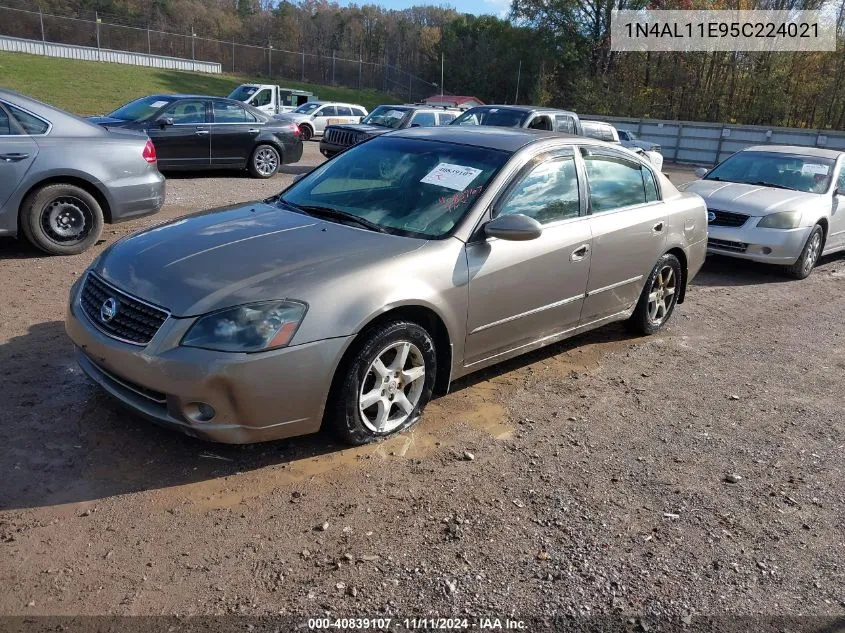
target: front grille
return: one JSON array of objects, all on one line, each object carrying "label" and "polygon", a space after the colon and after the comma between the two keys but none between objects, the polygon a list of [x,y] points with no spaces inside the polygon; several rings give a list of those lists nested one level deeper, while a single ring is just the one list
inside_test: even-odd
[{"label": "front grille", "polygon": [[[139,345],[146,345],[151,341],[169,315],[167,311],[130,296],[107,283],[93,273],[88,273],[80,295],[80,303],[84,312],[93,325],[106,334],[118,340]],[[113,299],[115,305],[114,316],[108,321],[101,316],[104,305],[109,299]]]},{"label": "front grille", "polygon": [[326,135],[327,142],[336,145],[346,147],[353,145],[360,141],[362,136],[360,133],[345,130],[329,129]]},{"label": "front grille", "polygon": [[116,375],[93,361],[89,356],[85,355],[85,358],[102,374],[104,378],[118,386],[133,392],[138,395],[157,404],[161,405],[166,404],[167,398],[165,394],[142,386]]},{"label": "front grille", "polygon": [[715,215],[714,219],[708,222],[712,226],[716,226],[739,227],[744,225],[748,221],[749,216],[745,214],[736,213],[710,209],[709,212]]},{"label": "front grille", "polygon": [[745,252],[748,246],[749,245],[745,243],[732,241],[713,238],[708,238],[708,248],[741,253]]}]

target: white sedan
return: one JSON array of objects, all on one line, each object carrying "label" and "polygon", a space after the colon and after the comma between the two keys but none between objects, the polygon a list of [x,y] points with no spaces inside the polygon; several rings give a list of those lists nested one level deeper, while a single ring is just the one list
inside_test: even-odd
[{"label": "white sedan", "polygon": [[701,195],[708,207],[708,253],[723,255],[783,266],[789,275],[799,279],[807,278],[821,256],[845,249],[845,171],[841,151],[806,147],[769,145],[750,147],[734,154],[711,170],[697,172],[702,178],[678,188]]}]

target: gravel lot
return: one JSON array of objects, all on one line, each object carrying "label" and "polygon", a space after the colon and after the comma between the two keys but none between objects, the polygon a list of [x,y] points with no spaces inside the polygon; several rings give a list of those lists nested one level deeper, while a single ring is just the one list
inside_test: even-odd
[{"label": "gravel lot", "polygon": [[[240,448],[207,444],[156,428],[124,412],[92,386],[75,366],[62,323],[68,287],[102,248],[122,235],[186,212],[269,195],[320,160],[316,143],[308,143],[304,160],[268,182],[230,173],[170,178],[165,211],[151,219],[106,228],[103,244],[76,258],[47,258],[15,240],[0,240],[0,420],[4,437],[0,457],[0,614],[223,614],[448,615],[617,614],[634,617],[740,614],[845,615],[843,432],[845,259],[827,257],[807,281],[789,281],[764,268],[719,259],[708,262],[665,332],[650,338],[632,338],[615,325],[542,350],[458,382],[450,395],[434,401],[414,430],[380,444],[354,449],[341,448],[324,435]],[[674,170],[675,183],[691,178],[689,170]]]}]

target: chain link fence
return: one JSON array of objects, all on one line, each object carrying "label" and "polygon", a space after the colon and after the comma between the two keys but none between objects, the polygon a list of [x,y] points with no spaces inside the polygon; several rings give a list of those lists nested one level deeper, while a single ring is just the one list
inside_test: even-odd
[{"label": "chain link fence", "polygon": [[119,24],[94,14],[92,19],[85,16],[62,16],[44,13],[37,10],[0,5],[0,35],[52,43],[66,44],[219,63],[224,73],[259,76],[325,85],[334,85],[357,89],[371,89],[386,92],[406,101],[418,101],[438,92],[437,86],[395,66],[339,57],[335,54],[282,50],[269,44],[265,46],[202,37],[192,32],[181,34],[137,25]]}]

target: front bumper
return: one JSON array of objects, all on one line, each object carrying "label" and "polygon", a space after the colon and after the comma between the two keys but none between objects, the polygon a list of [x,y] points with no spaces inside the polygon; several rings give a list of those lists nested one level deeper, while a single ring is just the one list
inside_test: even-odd
[{"label": "front bumper", "polygon": [[752,217],[741,227],[708,226],[708,254],[717,254],[765,263],[781,265],[792,265],[799,257],[813,227],[801,227],[794,229],[777,229],[757,228],[756,224],[761,218]]},{"label": "front bumper", "polygon": [[319,147],[320,151],[326,158],[330,158],[343,151],[347,149],[349,146],[338,145],[338,144],[327,142],[324,137],[320,143]]},{"label": "front bumper", "polygon": [[159,212],[165,201],[166,186],[164,177],[156,168],[140,177],[122,178],[106,183],[110,198],[111,222],[115,223],[129,220]]},{"label": "front bumper", "polygon": [[[66,316],[66,330],[75,345],[78,363],[89,377],[127,408],[157,424],[206,440],[225,443],[247,443],[280,439],[319,431],[333,375],[348,342],[348,337],[334,338],[257,354],[226,353],[178,346],[179,342],[195,319],[168,318],[148,346],[140,347],[115,340],[94,327],[78,305],[79,283],[73,288]],[[198,420],[196,402],[212,406],[216,414],[207,422]]]}]

